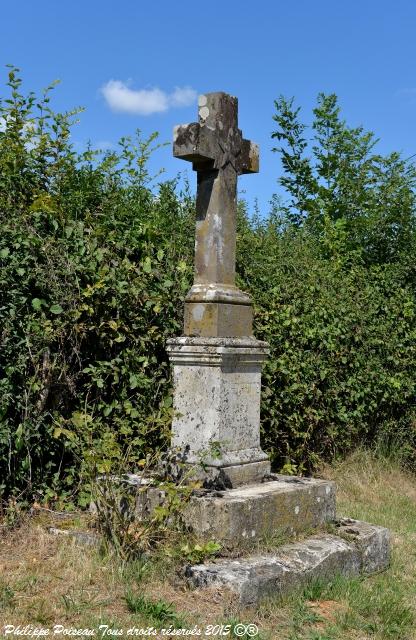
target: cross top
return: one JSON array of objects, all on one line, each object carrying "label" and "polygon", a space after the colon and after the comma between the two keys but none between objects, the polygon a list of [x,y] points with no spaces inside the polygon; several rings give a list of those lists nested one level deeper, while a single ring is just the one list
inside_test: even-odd
[{"label": "cross top", "polygon": [[199,97],[198,122],[175,127],[174,133],[173,156],[192,162],[197,175],[195,258],[195,275],[194,284],[187,296],[185,308],[185,334],[205,336],[239,336],[251,335],[251,319],[252,315],[250,298],[235,286],[236,221],[237,177],[242,174],[259,172],[259,152],[256,144],[244,138],[238,126],[238,99],[222,92],[204,94]]},{"label": "cross top", "polygon": [[199,122],[175,127],[173,156],[193,162],[193,170],[200,171],[206,169],[224,169],[228,164],[232,166],[237,175],[258,172],[259,168],[259,157],[258,146],[254,143],[243,138],[242,133],[238,126],[238,99],[223,92],[217,92],[199,96],[198,104],[199,108]]}]

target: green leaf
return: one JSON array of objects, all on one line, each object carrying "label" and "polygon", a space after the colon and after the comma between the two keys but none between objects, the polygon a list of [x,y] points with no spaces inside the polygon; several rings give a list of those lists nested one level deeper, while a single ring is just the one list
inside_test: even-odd
[{"label": "green leaf", "polygon": [[50,307],[50,312],[54,314],[54,315],[58,315],[62,313],[63,313],[63,309],[59,304],[55,304]]},{"label": "green leaf", "polygon": [[152,270],[151,260],[150,257],[146,257],[143,263],[143,271],[146,273],[150,273]]},{"label": "green leaf", "polygon": [[171,396],[167,396],[163,401],[163,405],[165,408],[169,408],[172,406],[173,402],[173,397]]},{"label": "green leaf", "polygon": [[134,374],[130,374],[129,383],[130,389],[134,389],[138,386],[139,382],[139,381],[138,377]]},{"label": "green leaf", "polygon": [[35,310],[40,310],[42,305],[42,301],[38,298],[33,298],[32,301],[32,305]]}]

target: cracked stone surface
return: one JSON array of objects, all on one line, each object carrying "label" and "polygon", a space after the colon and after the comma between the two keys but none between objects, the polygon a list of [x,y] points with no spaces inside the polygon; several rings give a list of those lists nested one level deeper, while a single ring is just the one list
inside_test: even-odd
[{"label": "cracked stone surface", "polygon": [[266,596],[280,596],[305,585],[313,579],[329,579],[337,575],[352,576],[372,573],[388,568],[390,553],[390,540],[389,531],[385,528],[354,520],[345,519],[339,522],[339,532],[349,538],[327,534],[312,536],[301,542],[284,545],[273,554],[255,555],[237,559],[220,559],[214,562],[186,567],[185,574],[191,586],[199,588],[209,587],[214,585],[227,588],[238,594],[241,605],[245,606],[256,603]]},{"label": "cracked stone surface", "polygon": [[335,519],[335,484],[325,480],[274,475],[270,481],[224,491],[216,495],[192,498],[184,514],[186,522],[200,538],[217,540],[231,546],[250,540],[254,541],[277,533],[287,535],[317,528]]},{"label": "cracked stone surface", "polygon": [[[223,469],[224,474],[229,476],[230,486],[259,481],[270,471],[268,457],[260,448],[260,415],[261,369],[269,351],[266,343],[250,338],[198,338],[185,336],[168,340],[167,350],[173,367],[174,395],[174,407],[175,413],[172,424],[172,448],[187,449],[187,463],[198,465],[203,461],[204,466],[213,469]],[[216,455],[212,455],[213,443],[217,443]]]}]

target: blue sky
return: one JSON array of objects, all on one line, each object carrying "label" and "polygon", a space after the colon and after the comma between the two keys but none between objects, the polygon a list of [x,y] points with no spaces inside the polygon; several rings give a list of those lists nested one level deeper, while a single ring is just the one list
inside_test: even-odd
[{"label": "blue sky", "polygon": [[[406,0],[293,1],[195,0],[74,0],[67,2],[56,0],[22,0],[2,3],[0,31],[0,64],[13,63],[22,69],[26,89],[39,90],[58,77],[62,82],[55,91],[53,104],[58,111],[81,105],[87,108],[73,132],[73,142],[81,149],[88,139],[95,145],[113,145],[123,135],[130,135],[139,127],[145,135],[159,130],[161,142],[171,140],[173,125],[196,120],[196,93],[222,90],[239,97],[240,126],[246,136],[259,143],[261,152],[261,171],[259,175],[242,176],[239,185],[251,202],[258,196],[261,210],[266,212],[271,195],[278,190],[277,179],[281,171],[277,156],[271,152],[274,100],[280,94],[295,97],[309,122],[317,93],[337,92],[347,122],[375,131],[380,140],[379,151],[401,150],[408,157],[416,152],[416,3]],[[164,166],[169,179],[187,168],[193,185],[196,181],[188,164],[171,158],[171,148],[164,148],[154,159],[154,167]],[[2,95],[6,71],[3,67],[1,85]]]}]

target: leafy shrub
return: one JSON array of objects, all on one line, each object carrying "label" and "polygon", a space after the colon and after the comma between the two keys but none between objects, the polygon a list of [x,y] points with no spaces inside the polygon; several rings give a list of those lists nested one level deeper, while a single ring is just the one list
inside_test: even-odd
[{"label": "leafy shrub", "polygon": [[280,213],[283,219],[298,228],[304,228],[319,240],[321,252],[328,257],[359,259],[367,264],[379,264],[400,261],[403,251],[408,251],[415,233],[416,166],[396,152],[384,156],[374,152],[377,140],[372,132],[364,131],[363,126],[349,127],[341,117],[336,94],[327,95],[320,93],[313,113],[313,121],[310,127],[300,120],[300,108],[294,108],[294,100],[281,97],[275,101],[276,112],[273,118],[278,127],[271,135],[280,144],[272,150],[280,154],[283,173],[279,181],[289,195],[287,201],[280,204]]},{"label": "leafy shrub", "polygon": [[58,490],[71,492],[82,474],[83,460],[74,460],[74,455],[96,456],[98,471],[106,472],[128,443],[136,458],[143,457],[148,450],[166,441],[166,431],[171,415],[170,371],[164,348],[166,338],[180,332],[183,296],[189,288],[192,271],[192,201],[186,193],[181,200],[176,196],[174,182],[161,183],[155,196],[150,189],[146,162],[156,138],[121,141],[121,152],[100,156],[89,151],[76,156],[68,143],[69,127],[67,116],[54,115],[44,103],[34,115],[34,101],[19,94],[20,81],[12,69],[9,82],[14,98],[2,108],[4,129],[0,134],[0,175],[5,176],[0,189],[1,239],[0,310],[1,332],[0,377],[0,474],[3,490],[36,490],[48,498]]},{"label": "leafy shrub", "polygon": [[400,448],[408,458],[414,455],[416,440],[414,409],[415,400],[416,346],[414,281],[414,266],[390,265],[367,267],[357,264],[346,269],[333,262],[320,257],[318,244],[305,234],[278,233],[269,222],[257,226],[241,244],[240,270],[256,302],[256,336],[270,342],[271,354],[266,363],[263,376],[262,423],[265,448],[271,453],[276,466],[292,472],[310,471],[321,458],[329,458],[359,444],[373,444],[381,438]]}]

